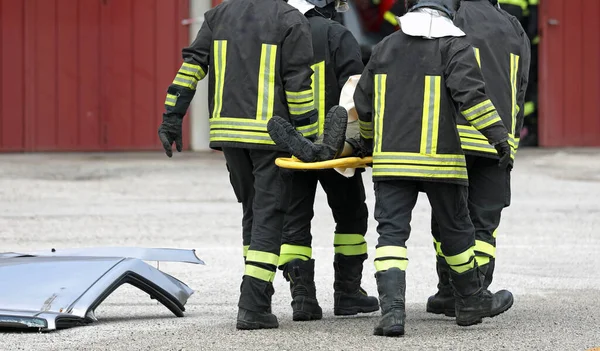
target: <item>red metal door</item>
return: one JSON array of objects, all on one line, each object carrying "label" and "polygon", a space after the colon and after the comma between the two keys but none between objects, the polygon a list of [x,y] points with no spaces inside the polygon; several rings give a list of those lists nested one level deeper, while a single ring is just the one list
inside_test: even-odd
[{"label": "red metal door", "polygon": [[[156,134],[161,117],[166,90],[181,62],[181,48],[188,43],[187,28],[181,25],[181,20],[189,15],[189,0],[135,0],[0,0],[0,83],[0,151],[107,150],[158,149],[159,145]],[[186,121],[185,140],[188,131]]]},{"label": "red metal door", "polygon": [[539,96],[540,118],[539,125],[541,146],[600,146],[600,20],[600,1],[578,0],[541,0],[540,5],[541,14],[540,23],[541,36],[540,47],[540,75]]}]

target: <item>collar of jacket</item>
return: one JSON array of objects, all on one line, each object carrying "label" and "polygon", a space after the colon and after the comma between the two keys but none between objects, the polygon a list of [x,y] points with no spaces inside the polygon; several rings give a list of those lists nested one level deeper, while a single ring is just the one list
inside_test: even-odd
[{"label": "collar of jacket", "polygon": [[451,36],[454,37],[461,37],[467,35],[460,29],[454,25],[453,21],[442,12],[438,10],[427,8],[422,8],[410,12],[401,17],[397,17],[401,30],[407,35],[417,37],[422,37],[426,39],[432,39]]}]

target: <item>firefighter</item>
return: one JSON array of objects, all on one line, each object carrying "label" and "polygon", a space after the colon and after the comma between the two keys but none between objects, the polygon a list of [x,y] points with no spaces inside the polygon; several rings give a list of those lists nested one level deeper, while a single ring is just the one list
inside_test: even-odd
[{"label": "firefighter", "polygon": [[287,155],[269,137],[266,125],[271,117],[277,115],[289,121],[306,137],[316,136],[318,124],[311,83],[313,52],[308,20],[283,0],[237,0],[224,2],[204,14],[205,21],[192,44],[183,50],[183,62],[173,82],[168,88],[163,119],[158,133],[167,155],[171,158],[173,142],[178,152],[182,150],[182,120],[194,95],[197,83],[209,73],[210,148],[223,151],[230,174],[230,181],[238,201],[242,203],[244,240],[247,245],[244,274],[242,279],[236,329],[278,328],[278,320],[271,312],[271,299],[274,292],[273,284],[279,257],[284,216],[289,202],[290,179],[273,163],[277,157]]},{"label": "firefighter", "polygon": [[540,38],[538,32],[538,10],[539,0],[498,0],[501,7],[516,18],[524,28],[531,43],[531,66],[528,79],[529,82],[526,93],[524,108],[524,126],[523,135],[519,145],[523,146],[537,146],[538,142],[538,121],[537,112],[538,90],[538,46]]},{"label": "firefighter", "polygon": [[373,54],[360,79],[354,97],[364,143],[372,148],[375,197],[375,216],[379,235],[375,258],[376,277],[382,316],[374,330],[374,335],[395,336],[404,335],[406,277],[405,273],[408,263],[406,242],[409,238],[411,213],[416,203],[419,191],[425,191],[440,229],[440,249],[450,267],[450,280],[455,292],[456,323],[461,326],[477,324],[485,317],[493,317],[509,309],[513,302],[512,294],[505,290],[493,294],[482,288],[482,277],[474,255],[475,231],[470,219],[467,204],[467,165],[461,147],[454,114],[458,110],[472,126],[482,133],[500,155],[496,167],[506,168],[510,159],[511,151],[508,132],[494,106],[485,93],[485,86],[473,49],[465,38],[465,34],[451,22],[458,4],[457,0],[407,0],[408,13],[400,18],[400,30],[386,38],[374,48]]},{"label": "firefighter", "polygon": [[[467,34],[467,39],[472,45],[486,83],[486,92],[496,108],[509,134],[509,142],[511,149],[510,165],[506,168],[497,168],[498,156],[495,149],[487,143],[486,137],[469,124],[466,119],[460,118],[458,127],[462,148],[466,155],[467,172],[469,180],[468,199],[469,214],[475,229],[475,245],[474,250],[477,263],[485,276],[483,288],[487,290],[491,283],[495,266],[496,236],[502,210],[510,204],[510,175],[519,140],[520,130],[523,123],[524,102],[530,58],[529,40],[520,24],[512,17],[497,7],[497,0],[462,0],[454,20],[455,24]],[[455,316],[455,301],[449,281],[449,268],[440,247],[440,230],[436,217],[432,215],[432,232],[437,255],[438,292],[429,298],[426,307],[427,312]]]},{"label": "firefighter", "polygon": [[[354,315],[361,313],[373,312],[379,309],[377,298],[369,296],[360,286],[364,261],[367,257],[367,244],[364,238],[367,230],[368,210],[365,201],[366,197],[361,173],[357,172],[348,179],[331,169],[322,171],[296,172],[292,182],[292,197],[285,220],[279,264],[285,278],[289,282],[292,297],[293,319],[299,321],[322,319],[322,310],[318,303],[314,279],[314,262],[311,246],[311,221],[314,215],[313,210],[317,185],[320,183],[326,194],[336,225],[334,236],[334,315]],[[313,77],[313,90],[319,115],[319,131],[322,133],[327,111],[339,103],[341,90],[349,77],[360,74],[364,68],[359,45],[350,31],[333,19],[341,8],[348,5],[344,1],[334,0],[288,0],[289,4],[295,7],[308,18],[311,28],[314,54]]]}]

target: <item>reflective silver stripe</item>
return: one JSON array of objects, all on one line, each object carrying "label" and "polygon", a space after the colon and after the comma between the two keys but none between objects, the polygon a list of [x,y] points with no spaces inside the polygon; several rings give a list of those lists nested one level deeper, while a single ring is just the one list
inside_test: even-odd
[{"label": "reflective silver stripe", "polygon": [[297,103],[304,103],[311,102],[313,99],[313,93],[312,91],[304,93],[298,94],[291,92],[287,92],[286,90],[286,97],[288,101],[288,102]]},{"label": "reflective silver stripe", "polygon": [[185,76],[178,74],[175,78],[173,82],[174,84],[189,88],[193,90],[195,90],[197,82],[194,78]]},{"label": "reflective silver stripe", "polygon": [[416,176],[421,176],[426,177],[429,175],[447,175],[452,176],[467,177],[467,171],[465,167],[464,170],[451,170],[429,169],[415,169],[402,167],[394,168],[384,168],[381,166],[374,165],[373,171],[373,175],[376,175],[376,173],[404,173],[413,174]]},{"label": "reflective silver stripe", "polygon": [[314,105],[315,104],[311,103],[308,105],[304,106],[300,106],[289,104],[289,111],[291,114],[298,115],[307,113],[313,110],[314,110]]},{"label": "reflective silver stripe", "polygon": [[497,152],[495,148],[489,144],[483,144],[470,142],[463,139],[461,139],[461,144],[463,148],[473,147],[479,149],[483,148],[487,150],[484,152],[490,152],[496,154]]},{"label": "reflective silver stripe", "polygon": [[175,106],[177,101],[177,96],[175,95],[167,94],[166,101],[165,99],[165,104],[171,106]]},{"label": "reflective silver stripe", "polygon": [[494,107],[491,101],[490,100],[486,100],[479,106],[474,110],[470,111],[469,110],[465,111],[462,112],[463,116],[469,121],[474,119],[490,111],[487,110]]},{"label": "reflective silver stripe", "polygon": [[304,135],[310,135],[315,133],[318,132],[319,125],[318,122],[317,122],[310,125],[301,127],[298,127],[297,130]]},{"label": "reflective silver stripe", "polygon": [[485,128],[495,123],[499,122],[503,123],[496,111],[493,112],[472,121],[475,128],[480,129],[480,130]]},{"label": "reflective silver stripe", "polygon": [[425,152],[429,154],[433,153],[432,152],[433,127],[435,110],[435,99],[436,101],[435,87],[436,79],[432,76],[425,77],[429,80],[430,87],[429,96],[429,106],[427,120],[427,132]]},{"label": "reflective silver stripe", "polygon": [[268,134],[262,135],[249,135],[240,133],[236,133],[232,131],[225,131],[217,130],[210,132],[210,138],[214,138],[241,139],[247,140],[260,141],[268,141],[274,143]]},{"label": "reflective silver stripe", "polygon": [[260,128],[266,130],[267,123],[265,122],[256,121],[248,120],[245,121],[240,118],[240,121],[236,121],[224,120],[224,118],[220,118],[215,120],[210,120],[210,123],[211,127],[216,126],[230,127],[243,126]]},{"label": "reflective silver stripe", "polygon": [[257,107],[257,114],[256,119],[263,120],[267,120],[273,116],[274,93],[275,77],[275,66],[277,45],[262,44],[261,61],[261,66],[259,70],[259,80],[262,79],[259,83],[259,89]]},{"label": "reflective silver stripe", "polygon": [[427,162],[438,165],[442,164],[459,163],[462,165],[466,165],[464,157],[457,155],[456,157],[446,158],[440,158],[432,157],[425,155],[417,155],[419,154],[411,155],[390,155],[384,153],[380,154],[374,154],[373,159],[374,162],[382,162],[383,160],[388,161],[385,163],[396,163],[392,161],[398,161],[397,163],[402,163],[414,161],[420,161]]}]

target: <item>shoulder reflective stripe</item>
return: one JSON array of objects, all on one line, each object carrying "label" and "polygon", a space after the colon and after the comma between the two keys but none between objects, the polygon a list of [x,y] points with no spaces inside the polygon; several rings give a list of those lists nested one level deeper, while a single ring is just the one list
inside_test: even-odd
[{"label": "shoulder reflective stripe", "polygon": [[275,276],[275,272],[255,266],[254,265],[246,264],[245,267],[244,275],[256,278],[257,279],[269,282],[273,282]]},{"label": "shoulder reflective stripe", "polygon": [[398,246],[383,246],[376,248],[376,259],[379,258],[389,257],[402,258],[407,258],[407,249],[406,247]]},{"label": "shoulder reflective stripe", "polygon": [[254,250],[249,250],[247,254],[247,261],[249,261],[273,265],[277,265],[277,264],[279,260],[279,256],[275,254],[267,252],[260,251]]},{"label": "shoulder reflective stripe", "polygon": [[390,260],[378,260],[374,261],[375,268],[377,272],[380,272],[385,271],[391,268],[397,268],[404,271],[407,269],[408,263],[409,262],[407,259],[403,259],[399,260],[392,259]]},{"label": "shoulder reflective stripe", "polygon": [[167,94],[166,100],[165,101],[165,105],[171,106],[175,106],[177,101],[177,95]]},{"label": "shoulder reflective stripe", "polygon": [[224,88],[224,82],[226,67],[227,44],[227,40],[215,40],[213,46],[214,44],[214,69],[215,73],[214,92],[214,106],[213,111],[212,118],[219,118],[221,113],[222,107],[222,100]]},{"label": "shoulder reflective stripe", "polygon": [[484,254],[489,256],[490,257],[495,258],[496,248],[496,247],[491,244],[488,243],[480,240],[476,240],[475,242],[474,251],[476,254]]},{"label": "shoulder reflective stripe", "polygon": [[177,74],[173,82],[173,84],[181,86],[194,90],[196,89],[197,81],[195,78],[181,74]]},{"label": "shoulder reflective stripe", "polygon": [[473,260],[474,256],[474,254],[473,247],[471,247],[466,250],[456,255],[450,256],[445,256],[446,261],[449,265],[454,266],[458,266],[463,265]]},{"label": "shoulder reflective stripe", "polygon": [[337,254],[341,254],[347,256],[356,256],[366,254],[368,250],[366,242],[362,244],[358,245],[343,245],[334,247],[334,253]]},{"label": "shoulder reflective stripe", "polygon": [[461,112],[465,118],[469,121],[470,121],[479,117],[491,111],[495,108],[491,100],[488,99],[466,110]]},{"label": "shoulder reflective stripe", "polygon": [[273,116],[275,88],[275,69],[277,50],[277,45],[262,44],[262,48],[260,62],[260,66],[258,80],[258,94],[256,118],[258,120],[267,120]]},{"label": "shoulder reflective stripe", "polygon": [[345,234],[335,233],[334,238],[334,245],[352,245],[361,244],[366,242],[364,236],[361,234]]},{"label": "shoulder reflective stripe", "polygon": [[373,164],[373,176],[388,176],[411,177],[434,178],[445,178],[468,179],[467,171],[465,167],[447,167],[425,166],[401,165],[383,165]]},{"label": "shoulder reflective stripe", "polygon": [[499,122],[502,123],[502,121],[498,114],[494,109],[493,111],[485,115],[479,117],[471,121],[471,122],[474,126],[476,129],[481,130],[491,125]]},{"label": "shoulder reflective stripe", "polygon": [[481,61],[479,48],[474,47],[473,49],[474,51],[475,57],[480,68],[481,68]]},{"label": "shoulder reflective stripe", "polygon": [[426,76],[425,81],[422,123],[422,129],[420,150],[421,154],[436,154],[437,150],[438,133],[439,125],[440,99],[440,95],[441,77],[437,76]]},{"label": "shoulder reflective stripe", "polygon": [[205,77],[205,73],[201,66],[193,64],[187,63],[183,63],[180,69],[179,68],[179,73],[181,73],[195,77],[197,80],[201,80]]},{"label": "shoulder reflective stripe", "polygon": [[375,105],[374,112],[375,131],[374,136],[375,140],[374,151],[375,152],[381,151],[382,147],[383,129],[383,121],[385,110],[385,104],[386,86],[387,74],[377,74],[374,78],[374,94],[375,92],[374,101]]},{"label": "shoulder reflective stripe", "polygon": [[386,11],[384,14],[384,19],[388,22],[394,26],[398,26],[399,24],[397,20],[395,15],[390,11]]},{"label": "shoulder reflective stripe", "polygon": [[312,85],[314,97],[315,107],[318,111],[319,120],[318,129],[318,133],[321,134],[323,133],[323,129],[325,117],[327,112],[325,105],[326,100],[325,91],[325,61],[320,61],[322,62],[317,63],[312,66],[313,71],[312,80]]},{"label": "shoulder reflective stripe", "polygon": [[516,106],[517,108],[517,93],[518,91],[517,86],[518,74],[519,62],[520,56],[510,53],[510,71],[511,83],[512,109],[511,132],[514,136],[515,132],[517,112]]}]

